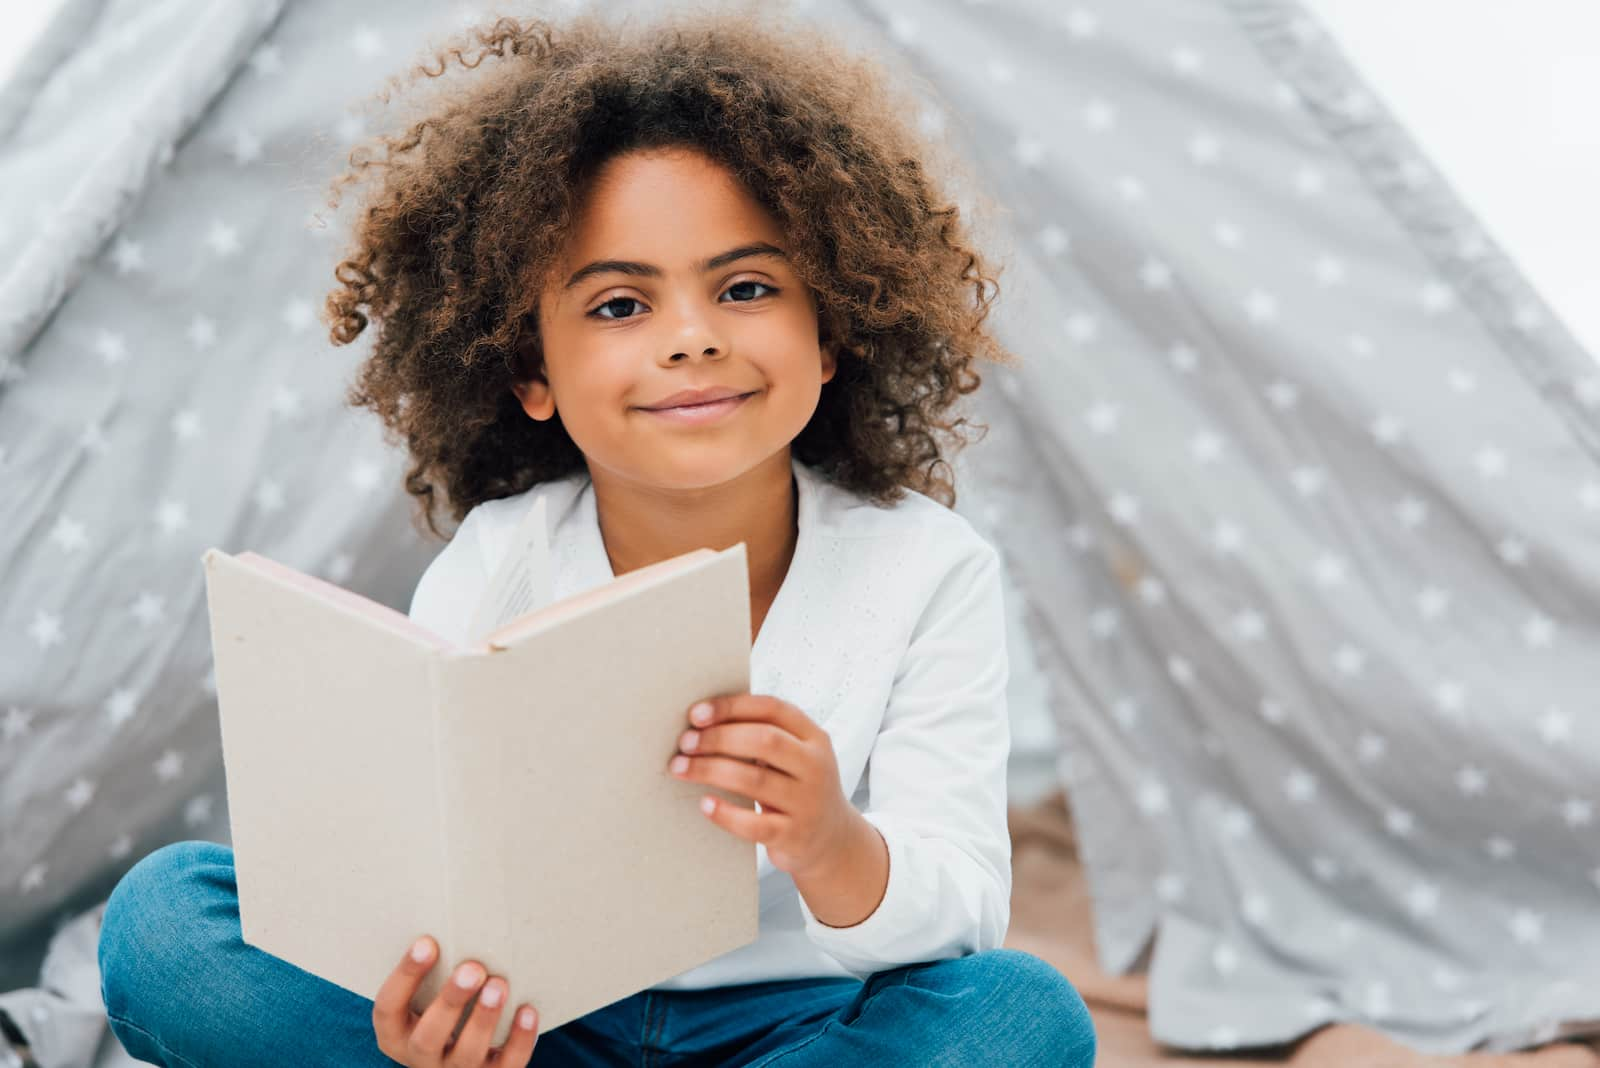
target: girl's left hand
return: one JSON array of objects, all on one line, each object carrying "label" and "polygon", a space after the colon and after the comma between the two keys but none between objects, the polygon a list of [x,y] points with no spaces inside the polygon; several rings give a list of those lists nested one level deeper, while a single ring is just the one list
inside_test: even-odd
[{"label": "girl's left hand", "polygon": [[[836,760],[828,734],[794,705],[772,696],[745,694],[708,698],[690,710],[690,729],[679,738],[679,751],[668,767],[677,778],[722,788],[758,801],[760,811],[749,810],[708,795],[700,803],[712,821],[739,837],[765,845],[773,866],[800,877],[821,863],[848,841],[852,818],[860,816],[842,792]],[[711,710],[702,717],[698,711],[703,704]]]}]

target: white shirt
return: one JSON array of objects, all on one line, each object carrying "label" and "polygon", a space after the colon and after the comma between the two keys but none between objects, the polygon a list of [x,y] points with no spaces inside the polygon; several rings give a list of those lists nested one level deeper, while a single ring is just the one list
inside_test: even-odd
[{"label": "white shirt", "polygon": [[[829,733],[844,792],[888,843],[889,871],[886,892],[872,915],[850,927],[827,927],[813,916],[788,873],[774,867],[759,844],[760,930],[758,940],[656,985],[655,989],[693,989],[779,979],[866,975],[908,964],[960,956],[1000,946],[1009,923],[1011,874],[1006,808],[1006,767],[1010,741],[1006,696],[1009,670],[998,554],[962,516],[919,492],[885,508],[844,489],[795,459],[798,541],[788,571],[756,637],[751,656],[751,693],[773,695],[792,703]],[[555,598],[559,600],[614,578],[600,531],[592,484],[586,471],[473,507],[418,582],[409,615],[444,638],[464,644],[471,614],[535,494],[547,494]]]}]

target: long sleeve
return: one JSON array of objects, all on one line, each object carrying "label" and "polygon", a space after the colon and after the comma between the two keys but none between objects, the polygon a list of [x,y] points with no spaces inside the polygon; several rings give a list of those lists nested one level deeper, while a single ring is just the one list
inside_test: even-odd
[{"label": "long sleeve", "polygon": [[868,765],[869,799],[862,815],[882,833],[890,852],[886,894],[872,915],[856,925],[838,929],[820,923],[801,899],[806,930],[812,942],[859,976],[912,963],[956,957],[1000,946],[1009,924],[1011,883],[1010,844],[1006,812],[1007,760],[1010,742],[1006,694],[1009,673],[999,556],[987,542],[979,540],[942,578],[915,628],[896,676]]}]

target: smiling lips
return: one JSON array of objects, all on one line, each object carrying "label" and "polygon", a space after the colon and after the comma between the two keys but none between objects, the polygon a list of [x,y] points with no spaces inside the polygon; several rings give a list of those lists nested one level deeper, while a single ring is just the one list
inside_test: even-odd
[{"label": "smiling lips", "polygon": [[724,391],[725,397],[707,402],[683,404],[677,406],[661,408],[645,408],[641,409],[649,414],[679,423],[700,424],[711,422],[719,419],[742,406],[754,394],[728,394]]}]

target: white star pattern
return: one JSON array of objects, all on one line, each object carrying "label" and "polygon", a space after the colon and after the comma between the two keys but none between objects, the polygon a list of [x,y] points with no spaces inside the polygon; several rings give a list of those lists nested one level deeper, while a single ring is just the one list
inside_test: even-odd
[{"label": "white star pattern", "polygon": [[1553,621],[1541,613],[1528,619],[1522,626],[1522,636],[1527,646],[1532,649],[1540,649],[1549,646],[1553,641],[1556,629]]},{"label": "white star pattern", "polygon": [[107,366],[114,366],[125,362],[128,357],[127,343],[122,335],[102,329],[97,331],[94,347],[97,353]]},{"label": "white star pattern", "polygon": [[1320,493],[1326,484],[1326,472],[1320,468],[1304,466],[1294,469],[1291,473],[1291,480],[1297,492],[1303,497],[1308,499]]},{"label": "white star pattern", "polygon": [[1359,676],[1365,671],[1366,653],[1362,650],[1348,643],[1340,646],[1335,652],[1334,661],[1335,666],[1340,673],[1349,676]]},{"label": "white star pattern", "polygon": [[1525,566],[1529,558],[1529,551],[1527,545],[1519,538],[1508,536],[1500,541],[1497,546],[1497,553],[1507,565],[1517,567]]},{"label": "white star pattern", "polygon": [[1491,858],[1497,861],[1505,861],[1511,859],[1516,853],[1515,843],[1509,838],[1497,835],[1486,839],[1484,843],[1485,850]]},{"label": "white star pattern", "polygon": [[157,521],[164,533],[169,535],[175,533],[188,525],[187,508],[180,502],[166,500],[159,505],[157,515]]},{"label": "white star pattern", "polygon": [[1413,917],[1420,919],[1434,915],[1437,911],[1442,893],[1437,885],[1425,882],[1420,882],[1413,885],[1406,895],[1407,907]]},{"label": "white star pattern", "polygon": [[1197,164],[1203,166],[1215,163],[1221,155],[1221,147],[1217,138],[1208,131],[1198,131],[1189,138],[1187,145],[1187,151],[1192,161]]},{"label": "white star pattern", "polygon": [[142,245],[123,237],[118,237],[111,250],[111,258],[119,275],[125,275],[146,269]]},{"label": "white star pattern", "polygon": [[88,544],[84,525],[64,515],[58,518],[49,535],[50,540],[66,552],[74,552]]},{"label": "white star pattern", "polygon": [[1197,434],[1190,440],[1189,451],[1195,462],[1203,464],[1212,462],[1218,459],[1222,452],[1224,443],[1222,438],[1214,432],[1207,430]]},{"label": "white star pattern", "polygon": [[209,349],[214,345],[218,335],[215,323],[211,319],[197,314],[192,320],[186,332],[188,339],[196,351],[204,351]]},{"label": "white star pattern", "polygon": [[1316,560],[1313,567],[1313,575],[1317,585],[1325,589],[1329,589],[1346,583],[1346,563],[1334,554],[1325,553]]},{"label": "white star pattern", "polygon": [[1486,478],[1498,478],[1505,473],[1508,461],[1504,451],[1495,446],[1486,444],[1475,454],[1474,463],[1481,475]]},{"label": "white star pattern", "polygon": [[1214,546],[1218,552],[1224,555],[1231,555],[1237,552],[1241,548],[1243,541],[1243,530],[1236,525],[1226,520],[1219,520],[1213,528],[1212,539]]},{"label": "white star pattern", "polygon": [[262,143],[259,137],[247,130],[241,129],[235,131],[230,151],[235,163],[242,166],[258,162],[262,153]]},{"label": "white star pattern", "polygon": [[1186,893],[1186,882],[1182,876],[1172,873],[1163,873],[1157,880],[1155,884],[1155,891],[1159,900],[1169,905],[1182,901]]},{"label": "white star pattern", "polygon": [[1224,942],[1220,942],[1213,948],[1212,957],[1213,966],[1219,975],[1227,976],[1232,974],[1237,970],[1239,963],[1239,953],[1233,946]]},{"label": "white star pattern", "polygon": [[1409,811],[1395,807],[1391,807],[1385,811],[1383,818],[1384,828],[1390,834],[1396,837],[1403,838],[1411,836],[1415,829],[1415,818]]},{"label": "white star pattern", "polygon": [[31,727],[34,716],[32,710],[16,706],[8,706],[5,718],[0,721],[0,735],[5,741],[10,742],[28,732]]},{"label": "white star pattern", "polygon": [[1285,411],[1292,409],[1298,404],[1299,396],[1299,390],[1294,384],[1279,380],[1270,384],[1265,391],[1269,400],[1275,408]]},{"label": "white star pattern", "polygon": [[206,244],[218,258],[228,258],[237,254],[241,246],[237,228],[229,225],[221,220],[214,219],[209,226],[205,239]]},{"label": "white star pattern", "polygon": [[162,621],[165,617],[164,600],[161,596],[149,591],[143,591],[130,609],[130,613],[141,625],[147,627],[154,625]]},{"label": "white star pattern", "polygon": [[1426,502],[1418,498],[1408,496],[1400,501],[1396,507],[1396,514],[1401,524],[1409,530],[1413,530],[1424,524],[1428,515],[1428,508]]},{"label": "white star pattern", "polygon": [[1167,811],[1169,806],[1167,790],[1163,785],[1158,782],[1147,780],[1140,787],[1137,793],[1136,800],[1139,808],[1146,815],[1152,817],[1162,815]]},{"label": "white star pattern", "polygon": [[1297,767],[1291,771],[1284,781],[1284,791],[1289,800],[1297,804],[1309,803],[1317,794],[1318,786],[1316,778],[1304,769]]},{"label": "white star pattern", "polygon": [[176,779],[181,773],[183,765],[183,758],[181,753],[169,749],[164,752],[154,765],[155,772],[159,780],[163,782],[170,782]]},{"label": "white star pattern", "polygon": [[1548,745],[1557,745],[1571,739],[1571,716],[1557,708],[1551,707],[1539,718],[1538,727],[1540,735]]},{"label": "white star pattern", "polygon": [[1150,259],[1143,263],[1139,273],[1141,281],[1145,288],[1152,291],[1162,291],[1170,289],[1173,275],[1170,267],[1159,260]]},{"label": "white star pattern", "polygon": [[1109,434],[1117,428],[1119,421],[1120,414],[1119,410],[1115,405],[1102,401],[1090,408],[1085,416],[1087,422],[1091,430],[1098,435]]},{"label": "white star pattern", "polygon": [[285,505],[285,494],[280,484],[273,480],[265,480],[258,488],[255,494],[255,502],[258,508],[264,513],[269,514],[277,512]]},{"label": "white star pattern", "polygon": [[1168,669],[1170,677],[1180,686],[1187,687],[1193,683],[1195,676],[1194,669],[1189,661],[1179,656],[1169,656],[1168,661]]},{"label": "white star pattern", "polygon": [[1140,579],[1136,587],[1137,594],[1144,603],[1153,606],[1163,603],[1166,598],[1166,590],[1164,584],[1157,578],[1146,576]]},{"label": "white star pattern", "polygon": [[185,805],[183,818],[186,825],[192,827],[199,826],[211,818],[213,799],[208,795],[200,795],[193,798]]},{"label": "white star pattern", "polygon": [[29,635],[41,649],[48,649],[60,643],[64,638],[62,620],[60,615],[40,610],[36,614],[28,629]]},{"label": "white star pattern", "polygon": [[1192,347],[1183,343],[1176,343],[1169,348],[1168,356],[1175,369],[1182,373],[1190,373],[1195,369],[1198,363],[1198,352]]},{"label": "white star pattern", "polygon": [[1083,113],[1083,119],[1088,128],[1097,132],[1103,132],[1112,128],[1116,122],[1116,112],[1105,100],[1096,99],[1089,102]]},{"label": "white star pattern", "polygon": [[1051,224],[1046,226],[1040,231],[1038,239],[1041,246],[1048,256],[1057,257],[1069,251],[1071,244],[1070,236],[1061,226]]},{"label": "white star pattern", "polygon": [[351,38],[351,46],[358,56],[363,59],[371,59],[377,56],[382,50],[382,37],[369,26],[359,26]]},{"label": "white star pattern", "polygon": [[1381,736],[1371,732],[1364,732],[1358,740],[1357,747],[1358,758],[1362,763],[1370,765],[1382,759],[1386,753],[1387,745],[1386,740]]},{"label": "white star pattern", "polygon": [[1465,687],[1460,683],[1453,680],[1443,680],[1436,685],[1433,694],[1435,705],[1442,714],[1452,717],[1459,717],[1465,706],[1467,695]]},{"label": "white star pattern", "polygon": [[1456,772],[1456,784],[1463,795],[1474,797],[1483,795],[1487,788],[1487,776],[1483,770],[1473,765],[1465,765]]},{"label": "white star pattern", "polygon": [[1417,597],[1417,607],[1420,614],[1427,620],[1435,620],[1445,614],[1450,604],[1450,596],[1447,591],[1431,586],[1420,591]]},{"label": "white star pattern", "polygon": [[1126,493],[1119,492],[1113,495],[1108,502],[1108,511],[1115,523],[1122,526],[1131,526],[1137,523],[1139,515],[1139,503],[1137,499]]},{"label": "white star pattern", "polygon": [[67,803],[76,811],[82,811],[92,800],[95,794],[96,788],[93,783],[80,777],[71,786],[64,794]]},{"label": "white star pattern", "polygon": [[1062,23],[1072,37],[1082,40],[1095,36],[1098,31],[1098,20],[1096,16],[1083,8],[1075,8],[1063,16]]},{"label": "white star pattern", "polygon": [[1119,616],[1116,610],[1110,607],[1101,607],[1092,612],[1089,617],[1089,624],[1091,632],[1099,639],[1107,639],[1114,635],[1118,629],[1119,623]]},{"label": "white star pattern", "polygon": [[136,692],[125,689],[118,689],[109,696],[104,703],[103,707],[112,726],[120,726],[136,714],[138,700]]},{"label": "white star pattern", "polygon": [[191,440],[199,435],[201,431],[198,413],[190,408],[177,413],[172,421],[172,430],[181,440]]},{"label": "white star pattern", "polygon": [[1274,725],[1281,725],[1287,718],[1287,713],[1282,703],[1270,697],[1265,697],[1258,704],[1258,713],[1265,722]]},{"label": "white star pattern", "polygon": [[1253,323],[1262,324],[1275,320],[1278,315],[1278,306],[1277,299],[1269,293],[1258,289],[1250,292],[1245,299],[1244,304],[1246,314]]},{"label": "white star pattern", "polygon": [[1543,915],[1526,908],[1520,908],[1513,912],[1507,924],[1519,945],[1533,945],[1543,940]]},{"label": "white star pattern", "polygon": [[1403,426],[1397,418],[1388,414],[1379,414],[1368,427],[1371,433],[1378,443],[1386,446],[1395,444],[1403,434],[1404,430]]},{"label": "white star pattern", "polygon": [[1576,830],[1591,825],[1594,818],[1594,804],[1591,800],[1576,798],[1569,798],[1562,804],[1561,811],[1563,820],[1569,828]]},{"label": "white star pattern", "polygon": [[1234,632],[1242,641],[1259,641],[1266,633],[1266,624],[1264,618],[1256,611],[1247,609],[1238,613],[1233,617],[1232,624]]},{"label": "white star pattern", "polygon": [[1068,317],[1065,323],[1066,334],[1077,344],[1086,344],[1094,340],[1098,332],[1098,324],[1094,316],[1087,313],[1079,312]]},{"label": "white star pattern", "polygon": [[1320,286],[1332,286],[1343,282],[1345,275],[1345,269],[1342,261],[1330,255],[1325,254],[1317,259],[1311,268]]}]

